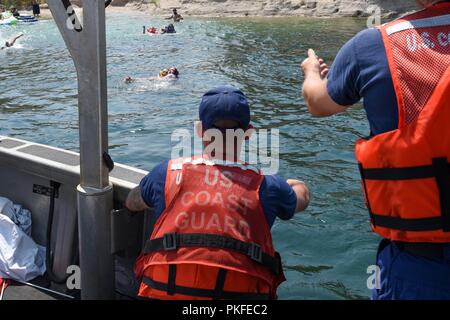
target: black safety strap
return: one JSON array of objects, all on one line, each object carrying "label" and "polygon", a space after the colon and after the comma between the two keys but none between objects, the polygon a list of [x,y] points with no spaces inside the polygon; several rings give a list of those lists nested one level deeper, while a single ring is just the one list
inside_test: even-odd
[{"label": "black safety strap", "polygon": [[254,261],[270,269],[275,274],[279,274],[281,271],[279,266],[279,262],[277,258],[263,252],[260,246],[254,243],[248,243],[229,237],[220,235],[208,234],[188,234],[167,233],[163,237],[150,240],[146,242],[143,252],[145,255],[157,251],[170,251],[185,247],[199,247],[223,249],[235,251],[245,255]]},{"label": "black safety strap", "polygon": [[[366,180],[407,180],[418,179],[435,178],[435,171],[433,165],[427,166],[406,167],[396,168],[363,168],[362,173]],[[450,164],[445,163],[448,167]]]},{"label": "black safety strap", "polygon": [[366,180],[365,171],[361,163],[358,163],[358,165],[360,173],[362,179],[362,183],[364,191],[367,209],[368,209],[371,221],[372,224],[375,225],[374,216],[371,207],[369,199],[369,197],[366,184]]},{"label": "black safety strap", "polygon": [[[220,295],[220,299],[233,300],[270,300],[271,298],[269,294],[248,293],[244,292],[240,292],[222,291]],[[183,295],[187,295],[197,297],[201,297],[210,298],[214,299],[217,295],[215,288],[214,290],[195,288],[188,287],[175,285],[175,293]],[[143,277],[143,283],[149,287],[161,291],[168,292],[168,285],[164,283],[156,281],[147,277]]]},{"label": "black safety strap", "polygon": [[[450,164],[446,157],[432,159],[432,165],[426,166],[407,167],[397,168],[363,168],[361,163],[359,166],[368,208],[372,222],[376,226],[405,231],[423,231],[442,230],[446,232],[450,232]],[[441,217],[413,219],[403,219],[383,214],[376,214],[371,210],[366,184],[366,180],[401,180],[424,179],[427,178],[435,178],[438,186],[441,211]]]},{"label": "black safety strap", "polygon": [[442,229],[442,221],[441,217],[428,218],[414,219],[404,219],[397,217],[375,214],[371,213],[371,218],[374,225],[380,227],[403,231],[430,231]]},{"label": "black safety strap", "polygon": [[167,287],[167,294],[170,295],[174,295],[176,291],[176,270],[177,272],[176,266],[177,268],[176,264],[169,264],[168,282]]},{"label": "black safety strap", "polygon": [[216,283],[214,291],[215,291],[214,295],[214,299],[216,300],[221,299],[222,295],[222,294],[224,291],[224,286],[227,273],[227,270],[222,268],[220,268],[217,276]]},{"label": "black safety strap", "polygon": [[450,231],[450,171],[448,162],[447,158],[434,158],[433,161],[433,166],[438,188],[439,192],[440,200],[442,227],[443,231],[448,232]]}]

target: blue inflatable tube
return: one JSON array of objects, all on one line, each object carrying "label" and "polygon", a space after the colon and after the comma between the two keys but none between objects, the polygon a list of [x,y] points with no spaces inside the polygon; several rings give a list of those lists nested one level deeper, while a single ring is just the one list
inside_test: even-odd
[{"label": "blue inflatable tube", "polygon": [[36,22],[39,20],[33,16],[19,16],[15,18],[20,22]]}]

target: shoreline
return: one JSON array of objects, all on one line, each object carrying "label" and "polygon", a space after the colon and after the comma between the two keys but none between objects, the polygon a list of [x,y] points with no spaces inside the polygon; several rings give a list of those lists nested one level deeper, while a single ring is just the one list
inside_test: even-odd
[{"label": "shoreline", "polygon": [[[182,12],[183,17],[216,18],[281,18],[286,17],[291,18],[295,17],[300,18],[327,19],[353,18],[358,19],[366,18],[370,15],[363,12],[358,15],[351,14],[347,15],[332,15],[322,14],[318,15],[304,14],[300,14],[294,11],[281,11],[277,12],[259,11],[259,13],[250,13],[242,11],[222,11],[215,14],[208,9],[204,11],[194,11],[186,10],[186,12]],[[170,11],[165,9],[157,8],[147,4],[141,5],[135,3],[131,3],[124,6],[110,6],[107,8],[107,12],[114,13],[132,13],[147,14],[156,17],[167,17],[170,15]],[[41,9],[40,19],[53,19],[52,15],[49,9],[43,6]],[[404,12],[400,13],[394,12],[384,12],[381,16],[382,19],[391,18],[404,14]],[[21,15],[32,15],[32,11],[26,10],[20,10]],[[73,6],[78,15],[82,11],[81,7]]]}]

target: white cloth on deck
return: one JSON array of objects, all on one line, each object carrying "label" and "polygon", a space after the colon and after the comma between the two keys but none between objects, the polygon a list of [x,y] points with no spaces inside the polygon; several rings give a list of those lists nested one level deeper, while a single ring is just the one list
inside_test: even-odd
[{"label": "white cloth on deck", "polygon": [[31,236],[31,224],[32,226],[31,212],[20,205],[14,204],[8,199],[4,197],[0,197],[0,213],[1,213],[7,216],[17,225],[29,236]]},{"label": "white cloth on deck", "polygon": [[[8,199],[0,197],[0,278],[8,278],[23,281],[30,281],[36,277],[44,274],[46,270],[45,261],[46,248],[36,244],[31,237],[26,234],[24,230],[31,233],[31,213],[27,210],[28,213],[16,213],[24,210],[19,206],[15,206]],[[19,225],[13,222],[17,221]]]}]

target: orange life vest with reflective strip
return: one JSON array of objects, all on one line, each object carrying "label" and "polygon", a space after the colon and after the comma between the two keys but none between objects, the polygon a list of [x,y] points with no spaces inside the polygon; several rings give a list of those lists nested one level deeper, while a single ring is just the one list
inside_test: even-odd
[{"label": "orange life vest with reflective strip", "polygon": [[271,233],[259,200],[259,189],[264,177],[256,170],[248,166],[237,164],[225,164],[199,157],[192,159],[180,159],[169,162],[166,176],[165,195],[166,208],[156,223],[150,239],[146,244],[140,262],[143,274],[139,295],[159,299],[265,299],[274,298],[279,284],[284,281],[280,258],[273,248]]},{"label": "orange life vest with reflective strip", "polygon": [[356,144],[356,157],[359,163],[366,203],[370,213],[373,230],[384,238],[407,242],[421,242],[444,243],[450,242],[450,55],[450,2],[438,4],[380,27],[393,81],[398,103],[399,124],[397,130],[378,135],[368,140],[359,140]]}]

